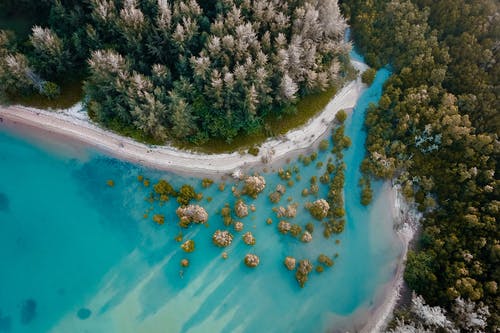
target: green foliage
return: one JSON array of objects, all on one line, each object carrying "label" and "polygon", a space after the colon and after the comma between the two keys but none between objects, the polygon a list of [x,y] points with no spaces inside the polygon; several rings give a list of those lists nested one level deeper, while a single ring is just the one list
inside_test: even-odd
[{"label": "green foliage", "polygon": [[431,288],[435,288],[435,284],[438,278],[434,275],[433,270],[434,258],[428,254],[424,252],[417,252],[409,251],[407,257],[407,267],[404,274],[404,278],[415,291],[419,294],[425,293],[426,289]]},{"label": "green foliage", "polygon": [[182,244],[181,247],[185,252],[189,253],[194,252],[195,248],[195,244],[194,240],[188,240]]},{"label": "green foliage", "polygon": [[370,178],[369,178],[365,176],[360,179],[361,193],[361,203],[365,206],[369,205],[371,203],[373,195],[373,192],[371,188],[371,183]]},{"label": "green foliage", "polygon": [[275,191],[276,192],[272,192],[269,196],[271,202],[274,203],[278,203],[281,199],[281,195],[280,193]]},{"label": "green foliage", "polygon": [[335,171],[335,165],[333,163],[329,162],[327,164],[327,171],[330,175],[331,174]]},{"label": "green foliage", "polygon": [[321,177],[320,175],[320,179],[319,179],[322,184],[328,184],[330,180],[330,174],[327,172],[325,172]]},{"label": "green foliage", "polygon": [[313,270],[313,266],[311,262],[307,259],[299,260],[299,264],[297,270],[295,274],[295,277],[301,288],[303,288],[308,280],[308,274]]},{"label": "green foliage", "polygon": [[[157,183],[153,185],[153,189],[155,193],[161,197],[162,196],[167,196],[165,197],[172,196],[176,196],[177,194],[175,190],[172,185],[165,180],[161,179]],[[163,200],[161,201],[165,201],[167,200]]]},{"label": "green foliage", "polygon": [[259,152],[259,148],[256,146],[252,146],[252,147],[248,149],[248,153],[254,156],[258,156]]},{"label": "green foliage", "polygon": [[231,209],[229,205],[230,204],[225,204],[225,205],[221,210],[221,217],[222,215],[224,225],[229,226],[233,224],[233,220],[231,216]]},{"label": "green foliage", "polygon": [[370,68],[363,72],[363,73],[361,77],[362,78],[362,82],[368,85],[369,86],[372,84],[375,78],[376,72],[376,70],[372,68]]},{"label": "green foliage", "polygon": [[302,230],[302,228],[297,224],[292,224],[290,228],[290,233],[292,236],[297,237],[301,234]]},{"label": "green foliage", "polygon": [[58,85],[52,82],[48,81],[43,84],[42,93],[45,96],[50,99],[53,99],[60,95],[60,89]]},{"label": "green foliage", "polygon": [[328,149],[329,145],[329,141],[325,139],[323,141],[322,139],[319,145],[319,149],[322,151],[324,151]]},{"label": "green foliage", "polygon": [[334,263],[332,259],[324,254],[320,254],[318,257],[318,262],[328,267],[332,267]]},{"label": "green foliage", "polygon": [[163,214],[154,214],[152,218],[154,222],[158,224],[159,225],[163,225],[165,220],[165,218]]},{"label": "green foliage", "polygon": [[185,184],[180,189],[178,193],[177,200],[177,202],[181,205],[188,205],[190,201],[196,198],[196,193],[194,189],[191,185]]},{"label": "green foliage", "polygon": [[343,124],[347,118],[347,112],[346,114],[345,110],[340,110],[336,113],[335,117],[336,121],[341,124]]},{"label": "green foliage", "polygon": [[203,188],[207,188],[211,186],[212,185],[214,181],[211,179],[207,178],[203,178],[202,181],[202,186]]},{"label": "green foliage", "polygon": [[409,252],[405,279],[410,287],[431,303],[450,309],[452,300],[459,297],[485,303],[490,309],[489,332],[500,327],[498,296],[485,292],[498,276],[498,260],[492,259],[491,254],[498,242],[497,217],[498,213],[497,168],[498,148],[491,144],[499,132],[498,97],[490,88],[499,84],[498,65],[484,65],[498,62],[498,56],[491,53],[492,41],[498,33],[498,24],[486,24],[487,18],[499,9],[494,0],[454,1],[403,0],[399,1],[378,0],[370,2],[355,0],[344,3],[343,8],[350,18],[355,39],[370,65],[378,67],[390,61],[394,74],[387,82],[378,106],[371,106],[368,110],[365,123],[367,131],[366,147],[368,152],[362,167],[363,172],[375,178],[396,178],[406,196],[417,203],[424,215],[418,252]]},{"label": "green foliage", "polygon": [[[343,37],[345,25],[335,2],[320,9],[311,7],[315,14],[311,22],[302,14],[308,7],[301,2],[275,4],[270,15],[260,15],[260,4],[250,2],[218,1],[208,4],[202,1],[171,3],[166,10],[155,1],[23,1],[18,7],[9,2],[1,5],[7,15],[42,17],[39,28],[35,26],[28,43],[20,43],[34,72],[61,85],[65,76],[75,71],[89,73],[85,87],[85,94],[96,120],[107,126],[115,119],[125,128],[132,126],[146,135],[163,142],[168,138],[199,145],[216,138],[231,143],[237,135],[263,133],[277,135],[288,126],[302,123],[324,107],[335,90],[332,86],[341,84],[351,77],[352,70],[348,63],[347,48]],[[311,61],[291,61],[282,67],[281,54],[293,51],[289,59],[310,59]],[[300,24],[313,24],[316,29],[295,29]],[[272,121],[280,122],[279,126],[273,126]],[[281,23],[276,25],[277,16]],[[220,28],[217,22],[224,22]],[[334,46],[325,48],[319,45]]]}]

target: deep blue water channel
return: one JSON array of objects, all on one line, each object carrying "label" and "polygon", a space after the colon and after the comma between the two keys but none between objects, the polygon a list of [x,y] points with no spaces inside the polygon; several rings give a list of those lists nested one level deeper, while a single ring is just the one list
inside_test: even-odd
[{"label": "deep blue water channel", "polygon": [[[359,203],[359,165],[364,155],[365,134],[362,130],[365,110],[369,103],[378,101],[383,84],[390,74],[382,68],[371,87],[365,91],[346,124],[346,133],[354,144],[345,153],[346,170],[345,199],[347,215],[346,229],[341,235],[326,239],[322,236],[322,228],[317,221],[312,243],[305,244],[277,231],[278,221],[268,197],[277,184],[286,184],[273,172],[266,173],[267,188],[256,200],[244,199],[249,204],[254,203],[258,210],[241,220],[258,241],[253,248],[246,245],[235,231],[233,244],[225,250],[215,247],[210,240],[214,230],[224,228],[219,211],[225,203],[234,204],[230,180],[222,193],[215,184],[207,189],[202,189],[200,180],[151,170],[112,158],[83,147],[69,147],[39,138],[0,131],[0,332],[107,332],[321,332],[354,320],[353,313],[362,313],[374,305],[378,292],[392,278],[400,248],[392,229],[393,213],[392,193],[387,184],[374,184],[374,201],[367,209]],[[175,214],[175,199],[160,207],[157,203],[147,219],[142,216],[152,205],[145,200],[151,190],[136,180],[142,174],[153,182],[163,178],[178,186],[189,182],[205,195],[200,204],[207,208],[210,217],[208,226],[195,225],[184,231],[184,239],[195,239],[197,250],[187,255],[173,238],[180,232]],[[320,253],[338,256],[333,267],[320,274],[313,271],[305,288],[301,289],[290,272],[283,265],[284,256],[291,255],[298,259],[307,258],[314,262]],[[301,197],[302,189],[308,187],[310,177],[324,173],[312,163],[307,167],[293,160],[290,165],[299,165],[302,179],[288,189],[278,205],[286,206],[288,196],[299,205],[297,217],[291,221],[302,226],[313,220],[304,207],[304,202],[316,200],[315,196]],[[259,254],[261,264],[255,269],[248,268],[241,262],[246,253]],[[151,221],[152,212],[165,214],[166,225],[159,226]],[[179,264],[182,258],[189,258],[190,266],[182,269]],[[319,153],[318,161],[327,161],[330,151]],[[326,197],[327,187],[321,185],[318,197]],[[115,187],[105,185],[110,178],[115,181]],[[228,260],[220,258],[223,251],[228,252]],[[274,220],[272,226],[265,223],[269,216]]]}]

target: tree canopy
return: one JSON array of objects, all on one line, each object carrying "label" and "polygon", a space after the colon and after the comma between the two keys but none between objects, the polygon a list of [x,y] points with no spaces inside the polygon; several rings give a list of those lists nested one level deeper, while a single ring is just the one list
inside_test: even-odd
[{"label": "tree canopy", "polygon": [[418,250],[408,255],[405,278],[411,288],[423,296],[431,304],[443,306],[449,310],[459,297],[488,307],[490,314],[488,331],[495,332],[500,326],[500,305],[497,286],[500,277],[498,212],[499,208],[498,171],[499,150],[498,139],[499,127],[498,96],[500,59],[498,51],[499,21],[499,3],[492,0],[457,1],[403,0],[385,0],[365,1],[344,1],[343,8],[353,28],[354,37],[370,65],[377,67],[389,63],[394,73],[385,86],[379,105],[369,109],[366,117],[367,141],[367,155],[362,165],[363,171],[375,178],[394,178],[401,184],[403,192],[423,212],[422,229]]},{"label": "tree canopy", "polygon": [[230,141],[241,133],[251,133],[261,128],[266,115],[294,112],[294,105],[300,97],[341,84],[345,75],[350,44],[344,40],[344,32],[347,25],[341,14],[336,0],[254,0],[224,0],[214,1],[178,0],[108,0],[58,1],[37,3],[50,13],[46,26],[34,26],[26,48],[7,49],[2,61],[19,53],[18,63],[25,67],[20,72],[8,67],[0,76],[19,82],[13,86],[1,85],[12,94],[26,85],[24,72],[31,71],[45,80],[58,82],[74,70],[86,71],[85,98],[90,116],[105,125],[118,124],[123,127],[136,129],[161,142],[169,138],[201,143],[212,137]]}]

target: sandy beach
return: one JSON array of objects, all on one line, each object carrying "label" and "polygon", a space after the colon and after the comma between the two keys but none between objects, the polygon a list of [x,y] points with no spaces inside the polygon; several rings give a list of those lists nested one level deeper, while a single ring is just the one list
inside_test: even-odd
[{"label": "sandy beach", "polygon": [[[116,157],[157,169],[176,172],[184,174],[213,176],[231,173],[238,169],[244,170],[261,165],[263,156],[269,157],[269,163],[286,159],[312,147],[323,137],[328,134],[331,124],[339,110],[351,110],[366,87],[359,77],[342,88],[327,105],[324,110],[302,127],[291,131],[282,137],[269,139],[262,144],[258,156],[247,154],[242,155],[237,152],[222,154],[206,154],[195,152],[184,151],[171,146],[152,146],[140,143],[132,139],[118,135],[93,123],[80,113],[76,112],[79,106],[66,110],[43,110],[17,105],[0,107],[0,116],[3,120],[1,124],[13,127],[17,124],[26,125],[44,132],[64,136],[92,146]],[[352,60],[353,65],[361,72],[367,68],[365,64]]]},{"label": "sandy beach", "polygon": [[394,240],[400,248],[399,255],[395,258],[395,262],[386,268],[392,270],[390,281],[380,286],[372,302],[360,307],[353,313],[343,316],[332,316],[339,321],[341,324],[330,332],[334,333],[374,333],[387,332],[387,326],[393,318],[393,311],[399,301],[404,282],[404,273],[407,253],[411,242],[418,228],[418,222],[421,216],[414,208],[407,204],[401,192],[399,185],[392,185],[387,183],[384,187],[380,196],[388,206],[386,208],[392,211],[394,235]]},{"label": "sandy beach", "polygon": [[394,276],[390,282],[384,287],[379,296],[380,302],[374,306],[374,310],[369,315],[369,319],[359,331],[361,333],[368,333],[381,332],[385,329],[392,317],[392,313],[400,297],[400,292],[403,286],[404,280],[403,276],[405,268],[405,264],[410,242],[411,242],[415,234],[418,222],[420,218],[419,213],[413,209],[406,203],[399,186],[395,185],[391,188],[394,199],[393,213],[396,219],[394,228],[398,239],[401,243],[402,247],[402,251],[399,257]]}]

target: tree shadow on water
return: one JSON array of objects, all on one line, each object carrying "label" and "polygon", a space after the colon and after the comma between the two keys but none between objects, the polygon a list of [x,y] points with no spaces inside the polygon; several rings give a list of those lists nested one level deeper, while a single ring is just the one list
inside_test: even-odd
[{"label": "tree shadow on water", "polygon": [[37,304],[35,300],[31,299],[27,299],[22,303],[21,310],[21,323],[25,325],[29,324],[31,322],[35,319],[36,315]]},{"label": "tree shadow on water", "polygon": [[5,194],[0,192],[0,212],[7,212],[9,209],[9,202],[8,198]]},{"label": "tree shadow on water", "polygon": [[11,317],[6,315],[4,316],[2,313],[0,309],[0,332],[10,332],[11,328]]}]

